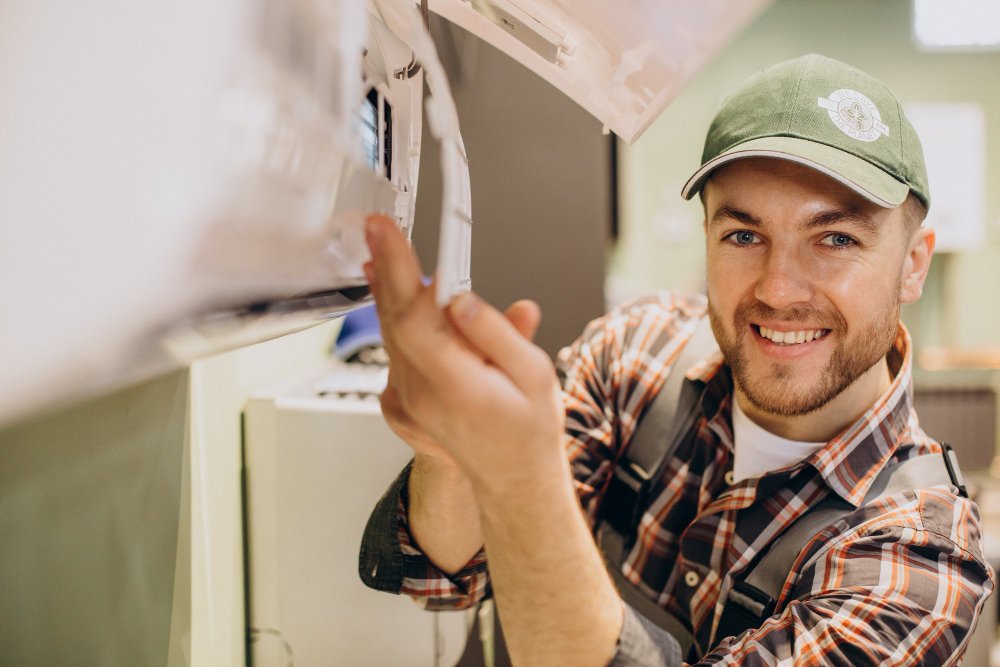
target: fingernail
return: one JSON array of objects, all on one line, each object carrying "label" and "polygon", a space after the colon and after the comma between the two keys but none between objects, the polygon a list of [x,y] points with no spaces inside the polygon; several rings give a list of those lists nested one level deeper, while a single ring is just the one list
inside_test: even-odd
[{"label": "fingernail", "polygon": [[451,304],[450,309],[455,318],[467,322],[473,320],[478,314],[481,308],[482,302],[478,296],[471,292],[465,292],[454,299]]}]

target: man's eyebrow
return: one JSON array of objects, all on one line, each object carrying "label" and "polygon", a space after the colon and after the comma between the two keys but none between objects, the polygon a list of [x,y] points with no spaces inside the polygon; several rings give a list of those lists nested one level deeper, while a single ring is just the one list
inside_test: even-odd
[{"label": "man's eyebrow", "polygon": [[869,216],[859,211],[851,210],[834,209],[814,214],[804,225],[804,229],[814,229],[836,224],[846,224],[854,226],[875,235],[880,234],[880,226]]},{"label": "man's eyebrow", "polygon": [[738,221],[748,226],[757,227],[762,227],[763,223],[760,219],[747,212],[726,205],[722,205],[713,215],[710,224],[714,224],[722,221],[726,219]]},{"label": "man's eyebrow", "polygon": [[[816,213],[803,224],[803,228],[807,230],[824,227],[836,224],[845,224],[860,228],[869,233],[876,235],[880,234],[880,226],[869,216],[859,211],[846,209],[832,209]],[[761,228],[765,226],[764,222],[759,218],[745,211],[724,204],[713,214],[710,224],[714,224],[727,220],[733,220],[751,227]]]}]

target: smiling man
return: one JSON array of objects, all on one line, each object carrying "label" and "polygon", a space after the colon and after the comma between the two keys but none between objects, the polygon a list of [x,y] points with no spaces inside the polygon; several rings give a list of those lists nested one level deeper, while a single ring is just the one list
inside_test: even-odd
[{"label": "smiling man", "polygon": [[933,248],[933,231],[919,226],[924,208],[916,197],[898,208],[881,208],[815,170],[793,162],[756,157],[741,160],[719,168],[706,188],[708,283],[708,310],[714,334],[733,377],[738,402],[754,421],[781,436],[823,441],[837,434],[846,420],[858,418],[889,388],[893,376],[886,357],[898,333],[900,304],[918,300]]},{"label": "smiling man", "polygon": [[[813,55],[772,66],[751,78],[724,104],[708,131],[702,165],[684,187],[683,197],[702,196],[705,212],[708,298],[669,291],[626,303],[589,325],[579,339],[559,355],[558,379],[545,355],[529,342],[540,317],[536,306],[522,301],[501,315],[470,293],[439,311],[405,242],[387,218],[369,220],[370,274],[391,359],[389,387],[381,400],[386,418],[417,455],[373,512],[361,551],[361,576],[372,587],[413,596],[430,608],[460,608],[494,595],[514,664],[953,665],[959,661],[994,580],[983,554],[978,512],[945,462],[942,446],[921,430],[912,406],[912,345],[899,319],[900,304],[918,300],[933,252],[934,232],[922,224],[930,199],[919,141],[894,96],[881,82],[840,62]],[[692,425],[662,447],[665,458],[639,499],[637,518],[610,576],[592,534],[604,522],[609,490],[628,468],[637,429],[671,376],[700,392]],[[707,316],[716,344],[692,360],[685,351]],[[759,569],[777,583],[771,597],[745,585]],[[774,566],[771,551],[789,555]]]}]

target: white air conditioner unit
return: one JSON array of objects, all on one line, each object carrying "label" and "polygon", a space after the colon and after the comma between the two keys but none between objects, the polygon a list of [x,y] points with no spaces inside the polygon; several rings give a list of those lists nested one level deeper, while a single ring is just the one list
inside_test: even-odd
[{"label": "white air conditioner unit", "polygon": [[421,140],[423,78],[407,40],[386,25],[376,6],[361,1],[281,0],[151,1],[138,6],[116,0],[101,0],[70,6],[54,0],[0,6],[0,225],[0,278],[4,324],[0,329],[0,372],[6,390],[0,400],[0,423],[56,402],[108,390],[182,364],[201,355],[281,335],[347,311],[370,299],[361,264],[367,259],[362,224],[370,211],[392,215],[405,230],[412,226]]},{"label": "white air conditioner unit", "polygon": [[[119,387],[210,353],[287,333],[345,312],[370,299],[360,265],[367,259],[362,224],[370,212],[388,213],[405,230],[412,228],[424,106],[441,145],[444,186],[440,301],[468,286],[471,201],[468,167],[447,82],[416,4],[409,0],[151,0],[140,4],[111,0],[77,3],[39,0],[0,4],[0,285],[4,287],[0,333],[0,424],[60,402]],[[770,0],[630,1],[573,0],[431,0],[429,8],[502,49],[563,91],[625,139],[634,140],[708,58]],[[432,96],[422,99],[425,80]]]}]

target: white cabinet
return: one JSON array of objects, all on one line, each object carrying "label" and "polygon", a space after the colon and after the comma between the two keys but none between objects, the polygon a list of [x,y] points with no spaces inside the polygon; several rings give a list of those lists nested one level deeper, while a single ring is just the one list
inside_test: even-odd
[{"label": "white cabinet", "polygon": [[[266,392],[251,399],[246,408],[244,427],[245,494],[249,624],[257,639],[249,648],[254,667],[288,665],[288,649],[294,654],[294,665],[452,665],[459,658],[467,635],[467,612],[426,612],[409,598],[369,590],[358,579],[358,554],[363,530],[372,508],[411,456],[411,450],[393,435],[381,417],[377,401],[317,394],[322,377],[282,390]],[[345,387],[342,369],[339,386]]]}]

